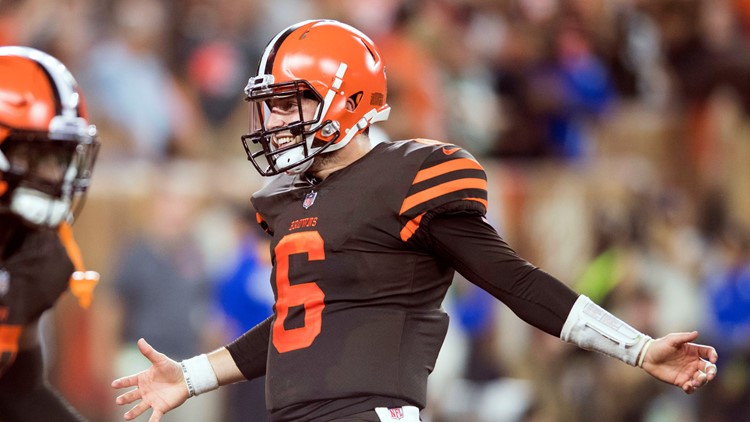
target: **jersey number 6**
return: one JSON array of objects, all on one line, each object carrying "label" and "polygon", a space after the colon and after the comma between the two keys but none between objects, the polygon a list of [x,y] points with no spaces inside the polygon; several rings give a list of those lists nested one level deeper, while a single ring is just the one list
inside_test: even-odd
[{"label": "jersey number 6", "polygon": [[[294,254],[307,254],[308,261],[321,260],[325,259],[323,239],[317,231],[308,231],[290,234],[283,237],[275,247],[276,263],[276,282],[277,292],[276,309],[277,313],[273,328],[273,344],[279,353],[283,353],[309,347],[321,331],[322,321],[322,312],[325,306],[324,301],[325,294],[314,281],[305,282],[292,285],[289,279],[289,257]],[[304,306],[304,323],[302,327],[287,329],[284,325],[290,307]]]}]

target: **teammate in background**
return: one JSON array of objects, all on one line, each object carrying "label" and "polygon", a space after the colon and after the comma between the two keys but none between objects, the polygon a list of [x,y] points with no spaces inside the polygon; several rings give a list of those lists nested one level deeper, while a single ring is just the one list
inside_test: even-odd
[{"label": "teammate in background", "polygon": [[273,269],[271,280],[276,300],[273,315],[223,348],[178,363],[152,348],[143,338],[137,342],[142,353],[153,363],[149,370],[113,381],[114,388],[135,387],[116,398],[118,405],[136,403],[124,416],[129,421],[151,408],[153,422],[191,397],[227,384],[266,375],[267,406],[274,421],[418,421],[420,409],[426,406],[426,385],[446,333],[449,318],[440,307],[455,271],[501,300],[526,322],[565,341],[609,355],[691,393],[716,377],[718,355],[712,347],[691,343],[699,333],[674,333],[655,339],[640,332],[517,255],[484,219],[487,205],[487,183],[484,169],[470,154],[456,145],[421,139],[370,144],[368,126],[387,118],[385,67],[375,44],[358,30],[333,20],[305,21],[283,30],[270,42],[245,90],[250,107],[250,132],[242,138],[250,160],[263,176],[276,176],[252,198],[259,224],[270,234]]},{"label": "teammate in background", "polygon": [[84,100],[73,77],[62,63],[45,53],[26,47],[0,47],[0,418],[3,422],[26,421],[83,421],[82,417],[49,386],[45,378],[38,328],[41,315],[70,287],[82,306],[89,307],[94,286],[98,280],[98,273],[83,270],[80,253],[72,237],[71,224],[86,192],[99,145],[95,127],[88,123]]}]

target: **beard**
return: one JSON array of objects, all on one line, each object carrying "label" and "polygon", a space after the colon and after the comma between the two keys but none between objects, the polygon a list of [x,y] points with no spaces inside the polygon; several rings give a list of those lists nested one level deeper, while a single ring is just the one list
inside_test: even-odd
[{"label": "beard", "polygon": [[307,171],[307,173],[312,174],[318,173],[320,171],[330,167],[340,161],[339,158],[341,150],[338,150],[326,153],[322,153],[315,157],[310,167]]}]

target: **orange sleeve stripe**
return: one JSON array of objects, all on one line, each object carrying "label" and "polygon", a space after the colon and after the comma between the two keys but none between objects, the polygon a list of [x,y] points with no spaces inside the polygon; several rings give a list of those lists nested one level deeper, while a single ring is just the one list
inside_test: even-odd
[{"label": "orange sleeve stripe", "polygon": [[400,234],[401,239],[405,242],[409,240],[409,239],[416,231],[419,227],[421,220],[425,213],[418,214],[418,216],[411,220],[401,229]]},{"label": "orange sleeve stripe", "polygon": [[400,212],[401,216],[404,212],[418,205],[443,195],[458,191],[465,189],[476,189],[487,190],[487,180],[476,178],[463,178],[449,181],[425,190],[421,191],[406,198],[403,203]]},{"label": "orange sleeve stripe", "polygon": [[22,331],[23,325],[0,325],[0,353],[5,352],[16,353],[18,349],[20,335]]},{"label": "orange sleeve stripe", "polygon": [[462,170],[473,169],[483,170],[482,166],[476,161],[466,158],[460,158],[441,163],[441,164],[419,171],[416,175],[413,184],[415,184],[450,172]]},{"label": "orange sleeve stripe", "polygon": [[265,221],[261,215],[260,213],[256,212],[256,221],[259,225],[260,224]]}]

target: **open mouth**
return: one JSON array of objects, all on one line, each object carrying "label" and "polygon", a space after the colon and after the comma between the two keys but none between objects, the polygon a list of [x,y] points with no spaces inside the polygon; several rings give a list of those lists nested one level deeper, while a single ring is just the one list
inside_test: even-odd
[{"label": "open mouth", "polygon": [[292,136],[289,135],[285,136],[275,136],[273,142],[276,149],[281,149],[288,146],[298,143],[300,137],[296,136]]}]

